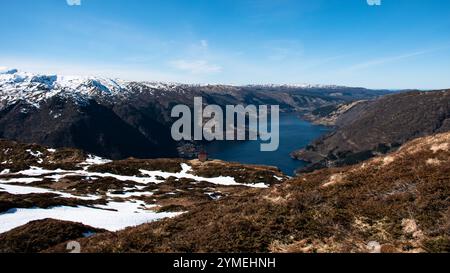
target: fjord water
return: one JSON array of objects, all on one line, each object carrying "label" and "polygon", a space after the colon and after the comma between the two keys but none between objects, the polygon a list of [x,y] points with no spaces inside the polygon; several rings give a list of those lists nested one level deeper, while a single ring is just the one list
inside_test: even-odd
[{"label": "fjord water", "polygon": [[305,147],[317,138],[325,134],[330,130],[327,127],[315,125],[307,121],[302,120],[295,114],[280,114],[279,126],[280,132],[280,145],[278,150],[273,152],[260,152],[261,141],[218,141],[207,144],[205,148],[211,158],[234,162],[249,164],[266,165],[278,167],[281,171],[287,175],[293,175],[295,170],[306,165],[306,163],[301,161],[295,160],[290,157],[290,153],[294,151]]}]

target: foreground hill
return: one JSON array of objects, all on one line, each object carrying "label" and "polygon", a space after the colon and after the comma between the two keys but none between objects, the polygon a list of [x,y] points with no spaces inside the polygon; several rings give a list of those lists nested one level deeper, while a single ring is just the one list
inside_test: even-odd
[{"label": "foreground hill", "polygon": [[[215,160],[206,162],[196,160],[166,159],[141,160],[132,158],[116,161],[100,158],[76,149],[53,149],[33,144],[23,144],[0,139],[0,233],[7,233],[0,236],[0,252],[37,252],[66,240],[79,238],[81,233],[97,233],[101,230],[115,231],[149,222],[177,216],[193,209],[204,203],[215,202],[230,195],[238,195],[248,189],[259,190],[289,179],[274,167],[237,164]],[[67,225],[67,221],[81,223],[90,227],[72,224]],[[41,228],[41,233],[34,233]],[[44,219],[60,220],[53,221]]]},{"label": "foreground hill", "polygon": [[171,108],[178,104],[193,106],[193,96],[203,97],[205,104],[229,105],[246,104],[280,105],[281,111],[310,111],[318,107],[343,103],[348,101],[373,98],[388,93],[387,91],[368,90],[361,88],[355,88],[331,86],[293,86],[271,85],[249,86],[198,85],[146,82],[131,82],[93,77],[87,78],[32,74],[11,70],[0,74],[0,138],[8,139],[28,143],[36,143],[54,148],[69,147],[78,148],[96,155],[114,159],[121,159],[129,157],[144,158],[178,157],[180,143],[173,142],[169,131],[173,121],[170,117]]},{"label": "foreground hill", "polygon": [[84,237],[88,237],[98,233],[106,232],[106,230],[97,229],[77,223],[54,220],[55,219],[42,219],[44,220],[33,221],[24,226],[16,228],[5,234],[0,234],[0,253],[35,253],[61,243]]},{"label": "foreground hill", "polygon": [[333,166],[340,166],[357,163],[377,155],[391,151],[410,140],[428,135],[450,131],[450,90],[423,92],[410,92],[384,96],[378,99],[370,101],[362,101],[344,105],[338,108],[330,107],[316,110],[316,121],[330,125],[334,125],[338,128],[330,134],[316,141],[303,150],[293,153],[294,157],[313,163],[307,170]]},{"label": "foreground hill", "polygon": [[[392,252],[450,252],[450,132],[413,140],[387,156],[380,156],[360,164],[348,167],[327,169],[304,175],[266,189],[248,189],[214,202],[202,204],[188,212],[175,218],[131,228],[111,234],[107,233],[79,239],[83,252],[367,252],[371,251]],[[47,250],[51,252],[65,252],[65,243]]]}]

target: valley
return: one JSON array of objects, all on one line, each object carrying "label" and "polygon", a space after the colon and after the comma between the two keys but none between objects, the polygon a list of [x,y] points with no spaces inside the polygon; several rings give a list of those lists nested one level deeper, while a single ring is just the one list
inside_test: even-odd
[{"label": "valley", "polygon": [[213,142],[205,145],[205,149],[211,158],[215,158],[231,162],[238,162],[248,164],[254,164],[276,166],[286,175],[293,176],[296,170],[301,168],[307,166],[306,162],[294,159],[289,156],[291,152],[296,150],[300,147],[305,147],[316,139],[328,133],[330,128],[324,126],[311,124],[311,123],[300,119],[299,114],[293,113],[285,113],[280,115],[279,125],[280,143],[279,148],[273,152],[261,152],[259,148],[262,141],[239,141]]},{"label": "valley", "polygon": [[[333,86],[285,86],[279,85],[245,86],[193,85],[120,81],[100,78],[71,78],[37,75],[12,70],[0,75],[0,252],[67,252],[67,242],[75,240],[84,252],[151,252],[156,253],[227,252],[371,252],[375,241],[379,252],[449,252],[450,159],[449,90],[397,92]],[[193,108],[194,96],[203,97],[203,107],[212,104],[222,107],[232,104],[280,105],[280,148],[272,153],[259,152],[260,142],[243,141],[237,142],[174,141],[170,133],[172,107],[181,103]],[[198,157],[199,150],[205,150],[210,158]]]}]

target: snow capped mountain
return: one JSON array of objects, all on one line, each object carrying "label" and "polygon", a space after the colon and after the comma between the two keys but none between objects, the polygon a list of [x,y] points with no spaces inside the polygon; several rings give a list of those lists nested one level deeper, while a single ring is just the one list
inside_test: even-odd
[{"label": "snow capped mountain", "polygon": [[86,77],[75,77],[71,76],[49,75],[35,74],[24,72],[20,72],[15,69],[13,69],[0,74],[0,87],[4,88],[28,91],[52,91],[56,90],[75,91],[82,93],[86,92],[99,91],[106,93],[116,93],[125,88],[125,82],[112,80],[113,79]]},{"label": "snow capped mountain", "polygon": [[4,89],[4,88],[28,91],[46,91],[61,90],[82,93],[92,94],[98,92],[105,94],[119,94],[127,91],[132,88],[132,84],[134,85],[139,84],[147,88],[163,90],[167,90],[182,86],[200,86],[177,83],[165,82],[140,82],[126,81],[118,79],[105,78],[101,77],[89,77],[73,76],[51,75],[37,74],[22,72],[16,69],[11,69],[9,70],[0,70],[0,87]]},{"label": "snow capped mountain", "polygon": [[85,95],[91,95],[95,92],[99,94],[110,94],[116,92],[120,92],[121,86],[117,83],[110,80],[102,79],[97,79],[70,77],[66,77],[55,75],[43,75],[21,72],[16,69],[12,69],[0,74],[0,95],[4,106],[9,105],[21,100],[26,101],[36,106],[42,101],[57,95],[75,97],[81,101]]},{"label": "snow capped mountain", "polygon": [[133,92],[143,92],[144,90],[151,92],[155,90],[166,91],[174,89],[181,84],[156,82],[134,82],[98,77],[84,77],[36,74],[18,71],[18,69],[0,70],[0,99],[3,107],[13,104],[19,101],[24,101],[37,107],[44,100],[57,96],[72,98],[79,102],[83,102],[89,99],[94,98],[124,96]]},{"label": "snow capped mountain", "polygon": [[16,69],[9,69],[9,70],[5,68],[1,67],[3,68],[0,68],[0,75],[3,74],[14,74],[18,72],[18,70]]},{"label": "snow capped mountain", "polygon": [[273,91],[278,89],[283,90],[318,90],[325,89],[332,90],[346,88],[332,85],[312,85],[308,84],[290,85],[277,85],[273,84],[263,85],[234,86],[228,85],[194,84],[187,84],[160,82],[136,82],[98,77],[84,77],[53,75],[37,74],[22,72],[16,69],[8,69],[4,68],[0,73],[0,109],[18,102],[23,101],[33,106],[38,107],[44,101],[56,96],[67,98],[71,98],[80,103],[84,103],[90,99],[97,99],[106,98],[108,99],[129,97],[134,94],[146,93],[150,95],[161,95],[168,91],[183,94],[189,93],[194,90],[206,92],[232,92],[241,88],[254,89],[261,88]]}]

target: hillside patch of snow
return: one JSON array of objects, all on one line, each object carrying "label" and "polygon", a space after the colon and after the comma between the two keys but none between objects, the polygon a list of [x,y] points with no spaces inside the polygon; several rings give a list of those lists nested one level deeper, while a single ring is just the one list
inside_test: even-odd
[{"label": "hillside patch of snow", "polygon": [[32,149],[25,150],[28,152],[28,153],[34,157],[38,157],[38,158],[42,156],[43,154],[43,153],[39,151],[35,151],[37,152],[30,150]]},{"label": "hillside patch of snow", "polygon": [[189,173],[192,169],[192,167],[184,163],[181,163],[182,171],[178,173],[169,173],[157,171],[152,171],[140,170],[142,174],[153,177],[159,176],[165,179],[170,177],[181,178],[191,179],[199,182],[204,181],[213,184],[227,186],[245,186],[259,188],[265,188],[269,187],[264,183],[252,184],[247,184],[237,183],[233,177],[223,177],[223,176],[212,178],[206,178],[194,175]]},{"label": "hillside patch of snow", "polygon": [[78,196],[67,193],[51,190],[42,188],[26,186],[12,185],[8,184],[4,184],[4,181],[0,180],[0,192],[6,192],[15,195],[38,194],[45,194],[49,193],[58,195],[62,198],[71,198],[83,200],[96,200],[100,198],[99,196]]},{"label": "hillside patch of snow", "polygon": [[[226,177],[222,176],[211,178],[200,177],[189,173],[192,169],[192,167],[184,163],[181,164],[182,169],[179,173],[175,173],[160,171],[155,171],[139,170],[143,176],[134,176],[118,175],[109,173],[89,172],[86,168],[83,170],[75,170],[71,171],[58,169],[59,170],[46,170],[39,167],[32,167],[28,170],[21,171],[15,174],[20,175],[36,177],[46,175],[52,175],[45,177],[57,181],[63,178],[73,176],[81,176],[90,178],[95,177],[108,177],[116,179],[120,181],[132,181],[141,184],[147,184],[152,183],[157,184],[164,183],[164,181],[158,179],[162,177],[162,178],[166,179],[170,177],[191,179],[200,182],[204,181],[213,184],[227,186],[243,186],[257,188],[268,188],[269,186],[263,183],[247,184],[241,183],[237,183],[233,177]],[[97,164],[104,163],[103,159],[93,158],[91,162],[96,162]]]},{"label": "hillside patch of snow", "polygon": [[142,202],[133,202],[119,203],[111,202],[104,206],[99,206],[94,208],[81,206],[77,207],[67,207],[63,206],[46,209],[35,208],[29,209],[13,209],[0,215],[0,233],[6,232],[17,227],[24,225],[32,221],[50,218],[65,221],[77,222],[97,228],[105,229],[111,231],[116,231],[124,229],[128,227],[135,226],[165,218],[175,217],[182,213],[157,213],[153,211]]}]

